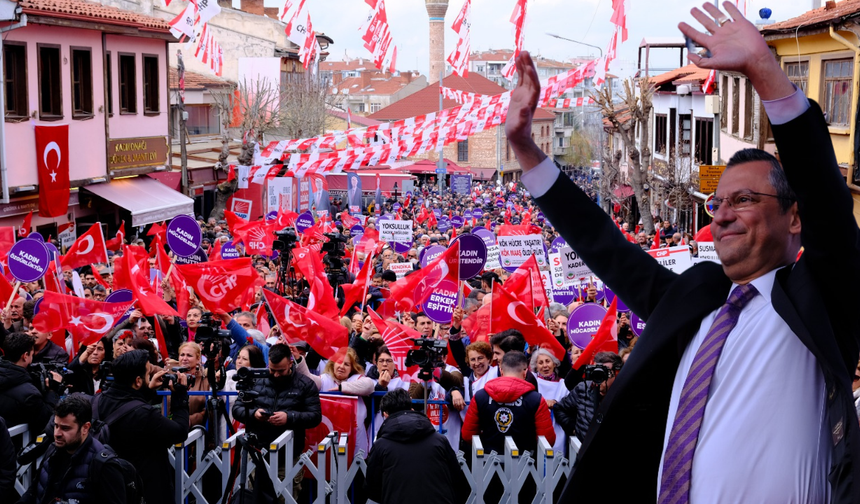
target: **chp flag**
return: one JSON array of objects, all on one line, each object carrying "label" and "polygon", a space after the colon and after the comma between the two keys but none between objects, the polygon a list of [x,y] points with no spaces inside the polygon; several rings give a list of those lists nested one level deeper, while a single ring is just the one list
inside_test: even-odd
[{"label": "chp flag", "polygon": [[35,126],[35,141],[37,153],[37,160],[39,187],[39,213],[41,217],[58,217],[67,214],[70,194],[69,163],[69,148],[68,144],[69,128],[67,124],[57,126]]},{"label": "chp flag", "polygon": [[259,276],[253,267],[250,258],[239,258],[193,264],[176,265],[175,270],[179,272],[198,297],[208,309],[216,313],[229,312],[241,306],[242,298]]}]

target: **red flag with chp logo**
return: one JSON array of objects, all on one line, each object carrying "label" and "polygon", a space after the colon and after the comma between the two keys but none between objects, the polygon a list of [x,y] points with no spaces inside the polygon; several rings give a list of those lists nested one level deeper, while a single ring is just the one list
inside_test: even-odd
[{"label": "red flag with chp logo", "polygon": [[216,313],[232,311],[241,305],[242,297],[259,276],[253,267],[250,258],[240,258],[175,266],[175,270],[179,272],[198,297],[209,310]]}]

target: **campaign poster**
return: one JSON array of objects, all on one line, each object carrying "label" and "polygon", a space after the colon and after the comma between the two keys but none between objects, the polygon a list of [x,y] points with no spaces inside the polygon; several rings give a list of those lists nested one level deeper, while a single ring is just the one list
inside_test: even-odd
[{"label": "campaign poster", "polygon": [[684,245],[680,246],[651,250],[646,252],[656,259],[658,263],[670,270],[679,274],[689,268],[693,265],[692,258],[688,246]]},{"label": "campaign poster", "polygon": [[471,174],[450,174],[450,181],[452,190],[455,194],[459,194],[468,195],[471,190]]},{"label": "campaign poster", "polygon": [[302,178],[299,183],[299,204],[298,211],[299,213],[307,211],[310,209],[310,182],[308,178]]},{"label": "campaign poster", "polygon": [[715,249],[714,242],[698,242],[698,259],[703,260],[712,261],[717,263],[721,263]]},{"label": "campaign poster", "polygon": [[250,200],[233,197],[231,202],[231,206],[230,210],[240,217],[244,219],[249,220],[253,206],[253,202]]},{"label": "campaign poster", "polygon": [[267,205],[266,214],[277,214],[281,201],[290,202],[283,210],[291,210],[293,198],[292,191],[292,177],[278,177],[268,181],[267,192]]},{"label": "campaign poster", "polygon": [[347,175],[348,188],[347,193],[347,198],[350,214],[356,214],[361,212],[362,204],[362,181],[358,174],[350,172]]}]

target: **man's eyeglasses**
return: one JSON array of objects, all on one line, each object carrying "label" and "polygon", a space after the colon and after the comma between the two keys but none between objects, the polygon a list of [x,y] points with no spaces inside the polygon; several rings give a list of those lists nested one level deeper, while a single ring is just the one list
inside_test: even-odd
[{"label": "man's eyeglasses", "polygon": [[746,190],[742,190],[735,193],[725,198],[715,197],[711,200],[713,211],[715,214],[724,203],[730,208],[736,211],[742,211],[761,201],[760,196],[770,197],[785,200],[793,201],[793,199],[773,194],[763,193]]},{"label": "man's eyeglasses", "polygon": [[377,363],[382,364],[392,363],[395,362],[391,359],[383,359],[381,358],[377,360]]}]

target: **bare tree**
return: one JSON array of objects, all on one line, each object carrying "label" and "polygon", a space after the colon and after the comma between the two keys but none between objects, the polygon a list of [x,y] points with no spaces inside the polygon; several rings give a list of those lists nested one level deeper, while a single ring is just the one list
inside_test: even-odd
[{"label": "bare tree", "polygon": [[636,82],[632,78],[624,81],[624,94],[619,96],[624,104],[617,109],[613,103],[611,91],[606,85],[596,94],[591,95],[600,108],[602,114],[612,125],[614,130],[618,132],[628,152],[629,164],[629,179],[637,201],[644,229],[649,234],[654,232],[654,225],[651,217],[650,202],[644,188],[647,178],[647,172],[651,164],[652,155],[649,142],[650,134],[649,126],[654,88],[646,78],[640,79],[638,83],[638,94]]}]

